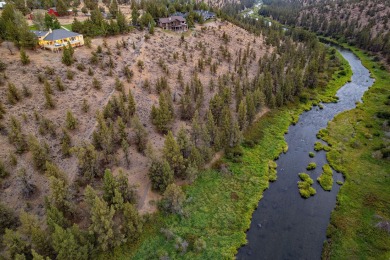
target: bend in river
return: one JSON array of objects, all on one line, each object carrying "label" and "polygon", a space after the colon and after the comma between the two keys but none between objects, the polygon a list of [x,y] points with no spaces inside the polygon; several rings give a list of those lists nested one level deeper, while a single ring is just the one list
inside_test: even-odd
[{"label": "bend in river", "polygon": [[[314,151],[314,144],[319,140],[315,137],[319,130],[326,127],[328,122],[332,120],[338,113],[355,108],[356,101],[361,101],[363,94],[374,82],[369,72],[352,52],[345,50],[340,50],[341,54],[349,63],[353,72],[352,81],[344,85],[337,93],[340,102],[323,104],[323,109],[316,107],[309,111],[302,113],[297,124],[289,127],[289,131],[285,136],[289,149],[286,154],[282,154],[277,161],[278,180],[270,185],[269,189],[264,192],[264,196],[259,203],[253,215],[250,227],[247,233],[248,244],[239,249],[236,259],[320,259],[321,257],[323,243],[326,238],[326,230],[330,219],[330,215],[335,205],[339,187],[335,182],[342,179],[342,175],[334,172],[334,184],[331,192],[324,191],[316,180],[322,172],[322,166],[327,163],[325,151],[317,152],[314,158],[309,158],[309,152]],[[307,172],[314,181],[313,187],[317,190],[317,195],[308,199],[302,199],[298,191],[297,181],[299,181],[298,173]],[[306,167],[310,162],[314,162],[318,165],[315,170],[307,171]]]}]

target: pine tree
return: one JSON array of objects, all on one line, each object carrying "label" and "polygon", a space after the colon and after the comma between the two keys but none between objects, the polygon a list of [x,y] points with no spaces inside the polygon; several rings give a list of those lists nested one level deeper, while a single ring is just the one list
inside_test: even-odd
[{"label": "pine tree", "polygon": [[166,136],[163,149],[163,153],[164,157],[167,161],[173,170],[176,177],[183,177],[184,175],[185,170],[184,159],[181,153],[179,145],[177,144],[171,131],[168,131],[168,133]]},{"label": "pine tree", "polygon": [[135,142],[137,146],[137,148],[139,152],[143,152],[145,151],[148,139],[148,133],[145,128],[139,120],[140,119],[136,116],[134,116],[132,122],[133,128],[134,126],[135,138]]},{"label": "pine tree", "polygon": [[29,56],[28,56],[23,48],[22,48],[20,52],[20,56],[22,64],[25,65],[29,64],[30,62]]}]

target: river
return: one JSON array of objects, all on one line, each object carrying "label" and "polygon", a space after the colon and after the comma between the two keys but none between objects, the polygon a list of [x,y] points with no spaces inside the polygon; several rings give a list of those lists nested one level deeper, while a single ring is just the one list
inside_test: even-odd
[{"label": "river", "polygon": [[[278,180],[274,183],[270,184],[253,215],[250,228],[247,232],[248,244],[240,248],[236,259],[311,259],[321,259],[323,243],[326,239],[326,230],[329,223],[331,212],[335,206],[337,193],[341,187],[335,182],[343,179],[342,175],[334,171],[334,184],[331,192],[324,191],[316,180],[322,171],[322,166],[327,163],[325,151],[316,152],[315,158],[309,158],[309,152],[314,151],[314,143],[320,141],[315,137],[319,130],[326,127],[328,122],[332,120],[338,113],[355,108],[356,101],[361,101],[363,94],[375,82],[370,77],[369,71],[362,65],[360,60],[351,52],[346,50],[339,50],[342,55],[349,63],[353,72],[352,80],[337,91],[339,102],[323,104],[323,110],[316,106],[309,111],[302,113],[297,124],[290,126],[288,132],[285,136],[289,149],[287,153],[281,155],[277,162]],[[307,172],[314,181],[313,186],[318,193],[308,199],[302,199],[299,194],[297,184],[299,172]],[[314,162],[318,165],[315,170],[307,171],[306,168],[309,162]]]}]

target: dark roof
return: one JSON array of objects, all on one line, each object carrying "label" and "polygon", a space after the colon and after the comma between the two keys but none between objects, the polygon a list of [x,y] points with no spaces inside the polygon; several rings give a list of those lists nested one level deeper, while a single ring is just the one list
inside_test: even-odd
[{"label": "dark roof", "polygon": [[170,16],[172,17],[165,18],[161,18],[160,17],[159,22],[164,23],[169,23],[173,21],[177,20],[181,22],[185,22],[186,20],[186,19],[180,16]]},{"label": "dark roof", "polygon": [[63,29],[55,29],[44,38],[44,40],[49,41],[53,41],[62,39],[72,37],[79,36],[80,34],[70,31]]},{"label": "dark roof", "polygon": [[45,36],[48,32],[49,31],[33,31],[35,30],[31,31],[37,36],[35,37],[41,37]]}]

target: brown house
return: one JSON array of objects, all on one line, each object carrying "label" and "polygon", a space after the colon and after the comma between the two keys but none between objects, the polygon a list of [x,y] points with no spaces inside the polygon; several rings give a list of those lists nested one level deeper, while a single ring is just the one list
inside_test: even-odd
[{"label": "brown house", "polygon": [[159,27],[160,27],[167,30],[178,31],[187,31],[188,29],[185,18],[184,18],[180,16],[170,16],[172,17],[164,18],[160,18],[158,22]]}]

